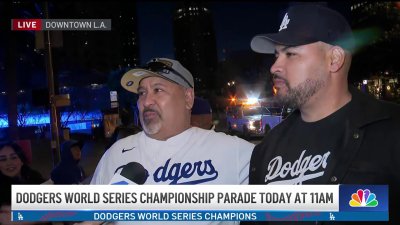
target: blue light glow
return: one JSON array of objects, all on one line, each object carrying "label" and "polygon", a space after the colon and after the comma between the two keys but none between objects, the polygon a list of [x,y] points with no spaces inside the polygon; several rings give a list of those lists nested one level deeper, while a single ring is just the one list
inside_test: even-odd
[{"label": "blue light glow", "polygon": [[[102,119],[102,113],[99,111],[92,111],[90,112],[65,112],[61,113],[61,123],[65,124],[72,130],[80,130],[91,129],[92,123],[98,124]],[[29,115],[23,120],[25,120],[23,125],[19,119],[18,126],[44,126],[50,124],[50,118],[49,114],[32,114],[34,115]],[[2,114],[4,115],[0,115],[0,128],[4,128],[8,127],[8,119],[6,114]]]}]

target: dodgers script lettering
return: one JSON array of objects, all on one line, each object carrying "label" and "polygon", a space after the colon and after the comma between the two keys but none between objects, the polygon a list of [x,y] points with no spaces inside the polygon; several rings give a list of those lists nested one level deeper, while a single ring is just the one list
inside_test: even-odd
[{"label": "dodgers script lettering", "polygon": [[[324,171],[313,173],[311,173],[321,168],[325,169],[327,165],[327,160],[330,155],[330,150],[323,155],[311,155],[304,157],[306,150],[304,150],[301,154],[299,158],[294,163],[288,162],[283,163],[283,160],[281,156],[278,156],[274,158],[269,162],[267,170],[267,174],[265,177],[265,182],[271,184],[301,184],[305,181],[319,177],[324,175]],[[273,180],[279,178],[283,178],[283,180],[273,181]],[[290,179],[286,178],[288,177],[293,177]]]}]

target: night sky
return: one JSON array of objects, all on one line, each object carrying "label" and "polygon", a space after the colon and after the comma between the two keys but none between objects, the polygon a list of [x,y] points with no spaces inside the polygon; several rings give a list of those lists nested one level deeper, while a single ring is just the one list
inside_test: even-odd
[{"label": "night sky", "polygon": [[172,15],[175,4],[168,2],[153,2],[138,2],[137,5],[138,27],[139,35],[141,63],[143,64],[153,57],[163,57],[174,58],[173,44],[172,21]]},{"label": "night sky", "polygon": [[[234,2],[210,2],[208,3],[214,19],[214,27],[216,35],[218,54],[220,60],[224,58],[223,50],[229,52],[239,50],[250,50],[250,39],[257,34],[262,33],[277,32],[283,16],[290,2],[277,3],[271,2],[232,1]],[[137,2],[138,25],[140,38],[140,50],[141,62],[144,63],[154,57],[169,57],[174,58],[172,24],[173,14],[175,7],[175,3],[171,2]],[[328,3],[328,6],[343,11],[345,6],[339,3]],[[347,12],[341,12],[346,14]]]},{"label": "night sky", "polygon": [[[286,8],[287,3],[233,2],[208,2],[211,11],[214,19],[214,26],[216,37],[218,52],[218,58],[222,59],[224,55],[222,50],[229,51],[250,49],[250,40],[256,34],[264,32],[273,32],[279,25],[281,19],[279,14]],[[175,7],[175,3],[171,2],[138,2],[137,9],[139,26],[141,63],[143,63],[156,56],[169,57],[174,58],[172,24],[173,14]],[[275,27],[267,26],[265,21],[274,24]]]}]

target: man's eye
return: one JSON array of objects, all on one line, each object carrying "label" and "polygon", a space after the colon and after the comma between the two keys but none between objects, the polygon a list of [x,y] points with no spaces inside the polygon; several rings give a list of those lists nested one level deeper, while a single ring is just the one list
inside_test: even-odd
[{"label": "man's eye", "polygon": [[294,54],[296,53],[288,52],[287,51],[286,56],[289,57],[296,55]]},{"label": "man's eye", "polygon": [[157,92],[162,92],[163,90],[159,88],[155,88],[154,91]]},{"label": "man's eye", "polygon": [[138,91],[138,95],[140,96],[144,95],[145,92],[143,91]]}]

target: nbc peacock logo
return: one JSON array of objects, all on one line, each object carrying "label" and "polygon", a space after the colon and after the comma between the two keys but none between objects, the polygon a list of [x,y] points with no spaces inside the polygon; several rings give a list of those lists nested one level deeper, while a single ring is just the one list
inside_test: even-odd
[{"label": "nbc peacock logo", "polygon": [[351,200],[349,201],[349,205],[352,207],[377,207],[378,205],[378,199],[377,201],[376,196],[373,192],[372,194],[369,189],[365,189],[365,190],[360,189],[356,191],[358,192],[352,194],[351,196]]}]

